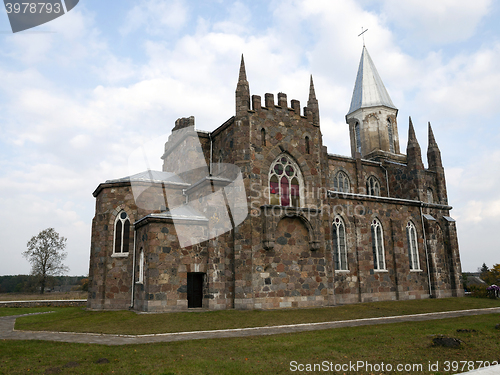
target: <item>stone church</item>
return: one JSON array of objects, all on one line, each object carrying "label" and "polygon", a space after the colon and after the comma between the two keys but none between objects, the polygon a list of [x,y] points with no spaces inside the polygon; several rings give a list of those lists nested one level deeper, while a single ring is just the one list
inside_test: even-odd
[{"label": "stone church", "polygon": [[[88,307],[92,309],[132,309],[138,311],[180,311],[194,308],[217,309],[264,309],[317,307],[359,302],[463,296],[461,269],[455,220],[451,217],[441,156],[430,123],[428,129],[427,169],[423,164],[421,150],[410,118],[406,154],[401,154],[398,134],[397,109],[390,97],[367,50],[364,46],[352,98],[346,117],[351,143],[351,156],[330,154],[322,140],[319,106],[311,76],[308,103],[302,110],[298,100],[288,101],[286,94],[251,95],[242,57],[237,86],[235,115],[211,132],[194,129],[194,117],[178,119],[165,146],[162,171],[150,171],[101,183],[94,192],[96,210],[92,225]],[[226,189],[239,181],[239,189],[231,196]]]}]

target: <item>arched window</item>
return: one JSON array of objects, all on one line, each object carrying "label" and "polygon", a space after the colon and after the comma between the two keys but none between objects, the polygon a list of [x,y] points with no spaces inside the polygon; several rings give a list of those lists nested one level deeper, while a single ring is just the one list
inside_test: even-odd
[{"label": "arched window", "polygon": [[356,148],[357,152],[361,153],[361,141],[360,130],[360,126],[358,122],[356,122],[355,127],[355,134]]},{"label": "arched window", "polygon": [[142,247],[140,250],[138,266],[138,279],[137,283],[141,283],[141,285],[144,281],[144,251]]},{"label": "arched window", "polygon": [[345,226],[343,221],[340,216],[336,216],[333,223],[332,228],[332,241],[333,245],[334,255],[335,270],[348,270],[347,256],[346,241]]},{"label": "arched window", "polygon": [[342,171],[340,171],[335,175],[334,180],[334,191],[341,192],[349,193],[350,191],[350,186],[349,179],[347,175],[347,174]]},{"label": "arched window", "polygon": [[434,200],[433,193],[432,189],[428,188],[426,192],[427,198],[427,202],[430,203],[434,203]]},{"label": "arched window", "polygon": [[262,128],[261,131],[261,144],[262,146],[266,146],[266,132],[264,128]]},{"label": "arched window", "polygon": [[390,152],[393,153],[395,152],[394,142],[393,135],[393,129],[392,124],[390,120],[390,118],[388,118],[387,121],[388,132],[389,140],[389,144]]},{"label": "arched window", "polygon": [[366,186],[367,184],[367,194],[373,196],[380,196],[380,183],[374,176],[370,176],[367,181]]},{"label": "arched window", "polygon": [[296,163],[292,161],[287,155],[281,155],[271,166],[269,174],[270,204],[275,205],[300,207],[300,190],[302,182],[302,177],[299,169]]},{"label": "arched window", "polygon": [[378,219],[374,219],[371,224],[372,244],[373,255],[374,267],[375,270],[386,270],[385,261],[384,247],[383,232],[382,227],[380,222]]},{"label": "arched window", "polygon": [[308,136],[305,137],[306,153],[309,154],[310,154],[310,140]]},{"label": "arched window", "polygon": [[117,254],[128,253],[129,251],[130,226],[130,221],[126,212],[122,210],[116,217],[114,229],[115,229],[114,242],[114,253]]},{"label": "arched window", "polygon": [[410,270],[420,270],[419,258],[418,253],[418,246],[417,242],[416,229],[414,224],[410,220],[406,227],[408,245],[409,259]]}]

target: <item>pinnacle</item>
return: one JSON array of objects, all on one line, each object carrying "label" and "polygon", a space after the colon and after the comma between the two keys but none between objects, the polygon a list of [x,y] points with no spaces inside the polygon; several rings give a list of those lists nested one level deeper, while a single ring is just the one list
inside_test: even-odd
[{"label": "pinnacle", "polygon": [[416,136],[412,121],[410,115],[409,120],[409,129],[408,142],[417,142]]},{"label": "pinnacle", "polygon": [[309,101],[314,100],[316,100],[316,98],[314,86],[312,74],[311,73],[310,80],[310,88],[309,97]]},{"label": "pinnacle", "polygon": [[242,54],[240,67],[239,78],[239,82],[245,82],[247,81],[245,65],[244,60],[243,54]]},{"label": "pinnacle", "polygon": [[437,146],[437,145],[430,122],[428,124],[428,128],[429,138],[428,145],[429,147],[433,146]]}]

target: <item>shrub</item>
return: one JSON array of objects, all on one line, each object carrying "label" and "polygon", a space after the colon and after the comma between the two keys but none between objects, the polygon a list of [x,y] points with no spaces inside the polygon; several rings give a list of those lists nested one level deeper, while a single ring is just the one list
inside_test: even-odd
[{"label": "shrub", "polygon": [[488,297],[488,293],[487,288],[485,285],[471,285],[470,287],[471,295],[472,297],[481,298],[486,298]]}]

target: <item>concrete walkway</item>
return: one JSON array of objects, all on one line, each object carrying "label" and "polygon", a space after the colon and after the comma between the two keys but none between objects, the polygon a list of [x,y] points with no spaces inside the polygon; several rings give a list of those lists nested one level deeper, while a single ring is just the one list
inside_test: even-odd
[{"label": "concrete walkway", "polygon": [[139,335],[123,335],[61,332],[33,331],[20,331],[14,330],[15,318],[32,314],[3,317],[0,317],[0,339],[19,340],[39,340],[78,343],[87,343],[111,345],[141,344],[201,339],[225,338],[280,334],[348,327],[406,322],[413,322],[487,314],[500,313],[500,307],[496,308],[491,308],[444,312],[398,316],[315,323],[298,324],[277,326],[220,330]]}]

